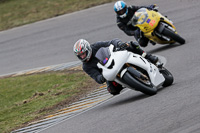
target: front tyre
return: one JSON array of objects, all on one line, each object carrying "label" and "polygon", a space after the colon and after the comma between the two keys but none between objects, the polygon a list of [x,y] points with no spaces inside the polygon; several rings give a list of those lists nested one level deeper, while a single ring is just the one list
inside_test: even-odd
[{"label": "front tyre", "polygon": [[163,35],[169,37],[175,41],[181,44],[185,44],[185,39],[184,39],[177,34],[170,30],[171,29],[165,28],[164,29],[162,33]]},{"label": "front tyre", "polygon": [[151,85],[147,85],[143,84],[137,80],[132,76],[131,75],[129,72],[126,72],[122,78],[123,79],[125,83],[134,88],[138,91],[139,91],[147,95],[155,95],[157,92],[157,88],[156,88]]},{"label": "front tyre", "polygon": [[173,75],[165,68],[163,66],[161,70],[159,70],[162,75],[164,76],[165,80],[162,86],[165,87],[170,86],[173,82],[174,80]]}]

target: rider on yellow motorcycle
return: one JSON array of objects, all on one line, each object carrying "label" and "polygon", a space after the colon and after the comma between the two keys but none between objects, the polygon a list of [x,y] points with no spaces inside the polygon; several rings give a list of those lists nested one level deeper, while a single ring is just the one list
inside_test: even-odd
[{"label": "rider on yellow motorcycle", "polygon": [[[139,9],[144,7],[151,10],[154,10],[155,5],[145,6],[136,6],[130,5],[132,6],[127,6],[125,2],[123,1],[117,1],[114,5],[114,11],[116,12],[117,16],[117,26],[128,35],[130,36],[134,36],[135,38],[142,47],[146,47],[149,41],[149,39],[143,36],[141,33],[140,29],[136,27],[132,26],[131,21],[131,19],[136,11]],[[155,43],[151,41],[150,42],[155,45]]]}]

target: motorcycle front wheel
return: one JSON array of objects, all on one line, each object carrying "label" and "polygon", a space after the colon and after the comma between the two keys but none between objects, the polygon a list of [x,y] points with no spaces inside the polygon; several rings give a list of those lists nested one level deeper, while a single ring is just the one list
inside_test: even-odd
[{"label": "motorcycle front wheel", "polygon": [[173,83],[174,79],[173,76],[166,68],[162,67],[163,68],[159,70],[162,75],[164,76],[165,80],[162,86],[165,87],[169,86]]},{"label": "motorcycle front wheel", "polygon": [[143,83],[139,81],[128,72],[126,72],[122,78],[123,79],[125,83],[134,88],[135,88],[135,90],[139,91],[147,95],[150,95],[151,96],[156,94],[157,92],[157,88],[154,87],[150,84]]},{"label": "motorcycle front wheel", "polygon": [[180,36],[174,32],[167,28],[164,28],[163,32],[161,33],[165,36],[168,36],[169,37],[175,41],[181,44],[185,44],[185,39],[184,39]]}]

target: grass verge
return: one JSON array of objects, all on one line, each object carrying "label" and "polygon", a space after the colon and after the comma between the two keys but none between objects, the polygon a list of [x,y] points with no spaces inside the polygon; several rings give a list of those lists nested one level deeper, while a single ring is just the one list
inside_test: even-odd
[{"label": "grass verge", "polygon": [[65,70],[67,71],[62,71],[43,73],[39,74],[27,75],[17,77],[13,77],[5,78],[0,79],[0,87],[1,85],[0,92],[0,132],[5,133],[9,132],[13,130],[27,125],[31,121],[37,120],[42,118],[42,116],[53,113],[57,110],[67,106],[68,104],[76,101],[92,90],[94,90],[98,86],[94,80],[90,78],[81,70]]},{"label": "grass verge", "polygon": [[[1,78],[0,81],[0,132],[5,133],[9,132],[12,130],[25,126],[30,122],[42,118],[42,116],[53,113],[58,109],[68,105],[70,103],[77,101],[81,97],[82,97],[90,91],[94,89],[97,84],[83,72],[79,70],[74,71],[70,70],[71,71],[63,71],[30,75],[27,75],[16,77]],[[41,0],[37,1],[31,0],[0,0],[0,31],[27,24],[68,13],[84,9],[98,5],[114,1],[116,0],[81,0],[81,2],[78,0]]]},{"label": "grass verge", "polygon": [[67,0],[0,0],[0,31],[3,30],[9,29],[14,27],[19,26],[26,24],[32,23],[37,21],[42,20],[49,18],[76,11],[88,8],[94,6],[114,1],[116,0]]}]

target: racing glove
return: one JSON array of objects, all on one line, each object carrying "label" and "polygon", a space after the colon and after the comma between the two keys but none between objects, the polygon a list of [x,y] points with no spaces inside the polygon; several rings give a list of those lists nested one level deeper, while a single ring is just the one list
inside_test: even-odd
[{"label": "racing glove", "polygon": [[129,43],[126,42],[122,43],[124,42],[120,42],[118,43],[118,47],[120,50],[124,50],[129,47]]},{"label": "racing glove", "polygon": [[100,75],[99,78],[99,79],[102,84],[107,80],[102,76],[104,75]]},{"label": "racing glove", "polygon": [[156,5],[157,4],[154,4],[147,7],[147,9],[157,11],[159,10],[155,9]]}]

